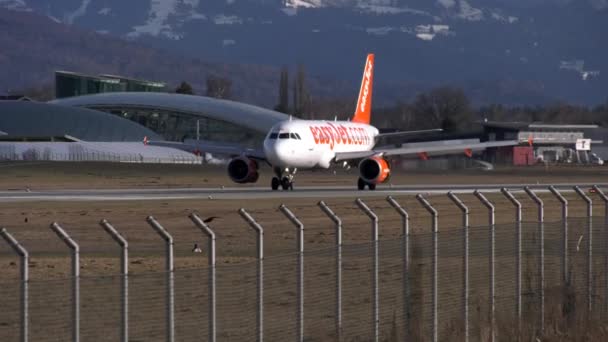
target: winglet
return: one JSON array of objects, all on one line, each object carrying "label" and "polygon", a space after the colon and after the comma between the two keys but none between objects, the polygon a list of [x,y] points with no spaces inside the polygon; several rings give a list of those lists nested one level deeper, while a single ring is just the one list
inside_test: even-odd
[{"label": "winglet", "polygon": [[374,57],[374,54],[368,54],[365,65],[356,108],[352,121],[353,122],[369,124],[371,119],[372,90],[373,86]]}]

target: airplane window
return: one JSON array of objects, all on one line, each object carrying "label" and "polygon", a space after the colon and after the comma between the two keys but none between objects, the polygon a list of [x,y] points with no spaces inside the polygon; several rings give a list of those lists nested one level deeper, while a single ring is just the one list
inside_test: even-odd
[{"label": "airplane window", "polygon": [[296,140],[298,139],[295,133],[290,133],[290,138]]},{"label": "airplane window", "polygon": [[270,139],[274,140],[278,138],[278,133],[271,133],[269,137],[269,139]]},{"label": "airplane window", "polygon": [[279,139],[289,139],[289,133],[280,133],[279,135]]}]

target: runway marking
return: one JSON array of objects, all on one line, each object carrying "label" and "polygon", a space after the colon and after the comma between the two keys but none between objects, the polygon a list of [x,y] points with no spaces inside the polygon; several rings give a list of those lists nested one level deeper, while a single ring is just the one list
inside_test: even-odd
[{"label": "runway marking", "polygon": [[[375,191],[365,191],[353,190],[352,186],[342,186],[320,187],[316,186],[300,187],[293,191],[273,191],[264,187],[240,188],[186,188],[164,189],[92,189],[21,191],[0,191],[0,202],[66,201],[131,201],[154,200],[187,200],[191,199],[206,200],[232,200],[294,198],[314,198],[318,199],[329,198],[384,197],[388,195],[412,195],[421,194],[432,195],[445,194],[449,191],[459,194],[467,194],[477,190],[487,193],[497,193],[504,187],[509,189],[515,193],[523,192],[523,187],[527,186],[541,193],[549,192],[547,188],[549,184],[507,184],[503,185],[489,184],[448,184],[446,185],[405,185],[381,186]],[[564,192],[571,192],[573,186],[577,184],[562,183],[552,185]],[[585,190],[594,184],[578,184]],[[599,183],[598,186],[607,187],[608,183]]]}]

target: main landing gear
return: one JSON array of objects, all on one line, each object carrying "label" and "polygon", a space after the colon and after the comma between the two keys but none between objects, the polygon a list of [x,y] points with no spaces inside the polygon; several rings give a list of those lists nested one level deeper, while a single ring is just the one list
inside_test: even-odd
[{"label": "main landing gear", "polygon": [[366,181],[361,178],[359,178],[358,181],[358,190],[365,190],[365,187],[368,186],[369,190],[375,190],[376,188],[376,184],[366,182]]},{"label": "main landing gear", "polygon": [[298,169],[291,169],[287,168],[283,169],[275,167],[274,170],[276,176],[272,178],[271,185],[272,190],[278,190],[280,186],[284,190],[293,190],[293,180]]}]

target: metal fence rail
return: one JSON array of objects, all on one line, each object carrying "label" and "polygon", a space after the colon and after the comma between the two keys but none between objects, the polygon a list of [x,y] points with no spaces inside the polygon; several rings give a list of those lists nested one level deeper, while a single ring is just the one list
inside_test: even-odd
[{"label": "metal fence rail", "polygon": [[334,224],[335,244],[326,248],[304,248],[305,217],[281,205],[283,224],[290,229],[296,243],[291,254],[264,256],[264,227],[245,209],[238,210],[240,215],[256,234],[256,258],[238,263],[216,262],[215,231],[196,215],[189,216],[194,226],[209,239],[207,267],[184,269],[174,268],[172,229],[151,217],[146,220],[165,242],[165,272],[128,273],[128,244],[119,231],[104,220],[100,223],[122,248],[120,274],[108,276],[83,276],[78,273],[78,244],[55,223],[52,228],[72,250],[72,272],[68,278],[51,280],[28,280],[28,252],[8,228],[0,231],[5,240],[24,261],[20,279],[0,278],[0,341],[73,341],[84,340],[107,341],[253,341],[490,341],[533,340],[567,331],[585,333],[601,326],[608,315],[608,228],[605,217],[564,217],[566,221],[542,222],[521,220],[521,203],[506,189],[503,193],[516,208],[515,223],[494,224],[495,204],[477,192],[477,196],[488,211],[488,225],[469,226],[469,208],[454,193],[448,196],[462,212],[462,220],[452,222],[458,229],[438,229],[440,213],[425,196],[416,199],[432,216],[431,226],[424,232],[411,232],[408,211],[394,198],[386,199],[401,219],[401,238],[381,239],[383,219],[362,200],[355,202],[363,214],[361,224],[367,227],[371,220],[371,239],[364,243],[343,243],[342,238],[342,219],[325,203],[319,202],[318,215],[325,213]]}]

